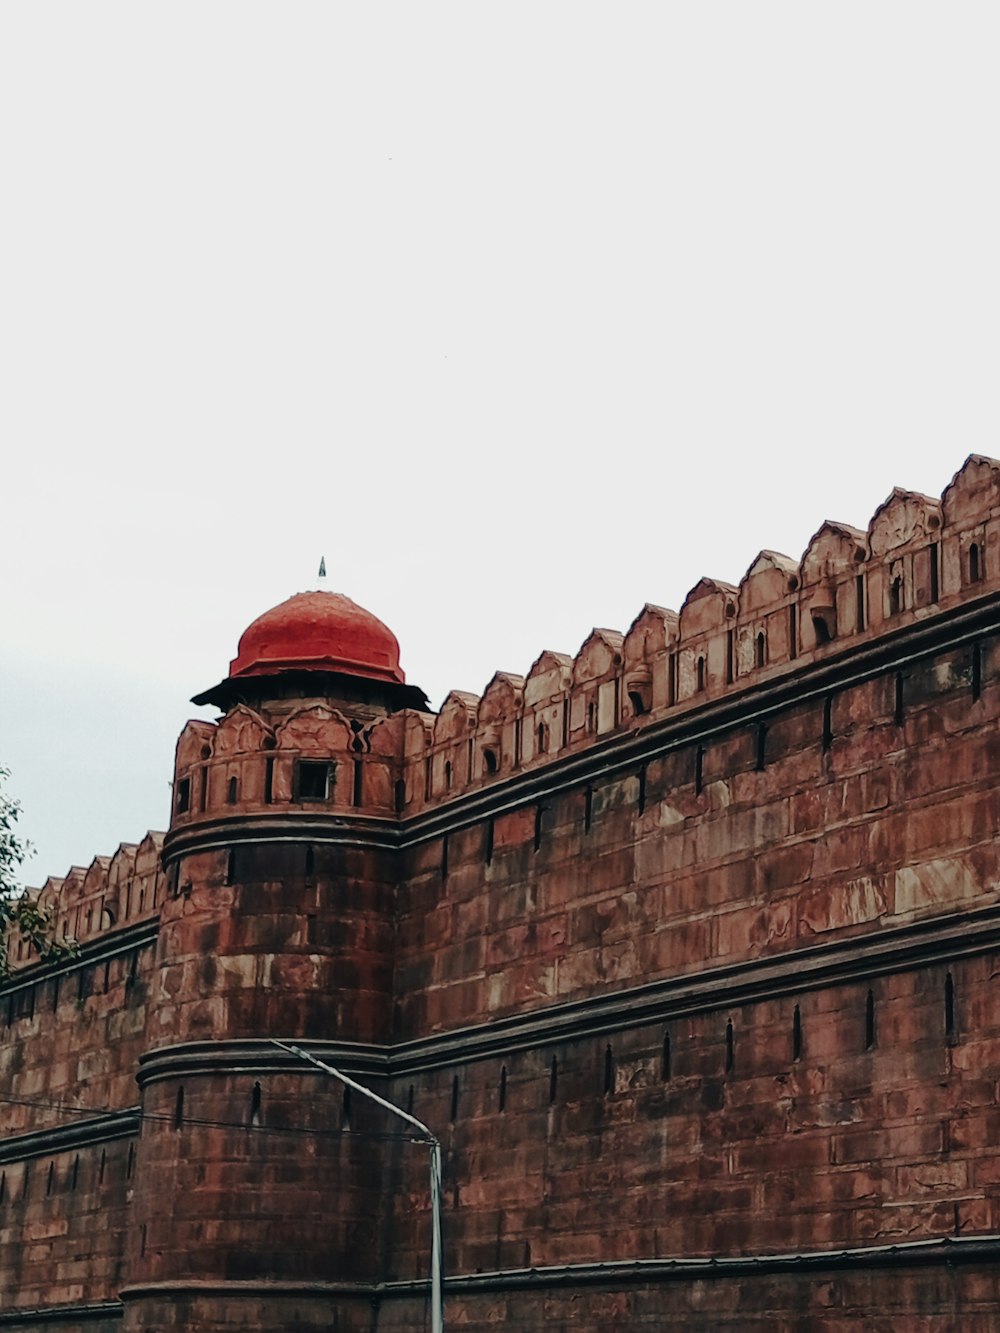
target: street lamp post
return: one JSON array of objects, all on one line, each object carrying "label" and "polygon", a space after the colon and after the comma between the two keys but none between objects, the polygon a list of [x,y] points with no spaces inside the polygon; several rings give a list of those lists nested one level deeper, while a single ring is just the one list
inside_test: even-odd
[{"label": "street lamp post", "polygon": [[302,1048],[291,1043],[272,1038],[271,1043],[328,1074],[410,1125],[418,1132],[415,1141],[427,1144],[430,1150],[430,1186],[432,1217],[431,1271],[431,1333],[444,1333],[442,1289],[443,1263],[441,1232],[441,1144],[429,1128],[418,1119],[359,1083],[346,1074],[321,1060]]}]

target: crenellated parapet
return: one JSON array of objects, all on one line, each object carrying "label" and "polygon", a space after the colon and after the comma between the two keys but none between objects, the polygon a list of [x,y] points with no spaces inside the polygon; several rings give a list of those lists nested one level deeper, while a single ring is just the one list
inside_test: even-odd
[{"label": "crenellated parapet", "polygon": [[[112,856],[96,856],[88,867],[72,866],[64,877],[49,877],[40,888],[27,890],[47,915],[55,941],[86,945],[117,929],[155,917],[166,893],[166,880],[160,863],[164,834],[150,831],[139,844],[122,843]],[[25,941],[19,939],[13,947],[12,968],[24,967],[38,960]]]},{"label": "crenellated parapet", "polygon": [[818,528],[799,560],[763,549],[737,584],[704,577],[689,592],[679,613],[647,603],[626,633],[595,628],[573,658],[546,650],[524,677],[499,671],[480,697],[453,690],[435,720],[410,726],[403,762],[406,813],[410,814],[594,745],[607,736],[685,712],[867,644],[1000,589],[1000,461],[972,454],[938,498],[896,488],[875,511],[866,530],[827,520]]}]

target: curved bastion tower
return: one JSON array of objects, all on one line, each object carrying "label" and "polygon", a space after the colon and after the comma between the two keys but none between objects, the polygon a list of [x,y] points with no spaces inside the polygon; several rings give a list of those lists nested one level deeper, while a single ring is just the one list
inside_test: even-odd
[{"label": "curved bastion tower", "polygon": [[[365,1104],[352,1108],[341,1084],[272,1044],[270,1038],[300,1040],[381,1088],[387,1070],[370,1052],[386,1048],[392,1037],[394,901],[399,874],[396,826],[405,726],[400,710],[426,708],[424,693],[405,682],[394,634],[375,617],[338,593],[300,593],[261,616],[244,632],[227,678],[193,700],[222,710],[218,723],[189,722],[177,743],[172,822],[161,852],[168,888],[161,912],[147,1050],[139,1064],[145,1122],[139,1142],[129,1285],[124,1292],[126,1329],[329,1327],[331,1300],[340,1308],[338,1327],[353,1327],[351,1287],[379,1278],[381,1181],[379,1129]],[[368,1327],[369,1300],[356,1303],[357,1327]]]},{"label": "curved bastion tower", "polygon": [[687,1333],[852,1333],[859,1328],[978,1333],[996,1329],[1000,1274],[1000,461],[971,455],[938,497],[894,489],[863,528],[824,521],[798,559],[762,549],[737,583],[702,577],[675,611],[646,603],[625,632],[594,628],[574,655],[543,650],[524,675],[499,670],[479,695],[453,690],[435,714],[402,674],[395,636],[343,595],[303,592],[264,614],[244,632],[227,678],[195,700],[216,707],[216,721],[190,721],[178,741],[170,826],[33,890],[74,955],[45,965],[18,941],[0,994],[0,1329],[44,1328],[51,1333],[300,1333],[427,1333],[430,1233],[427,1149],[394,1117],[280,1043],[292,1043],[421,1119],[442,1142],[445,1326],[486,1333],[501,1322],[528,1333],[683,1330]]}]

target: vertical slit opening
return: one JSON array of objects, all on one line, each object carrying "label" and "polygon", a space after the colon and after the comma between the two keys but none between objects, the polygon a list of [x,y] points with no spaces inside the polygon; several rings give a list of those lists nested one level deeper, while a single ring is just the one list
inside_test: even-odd
[{"label": "vertical slit opening", "polygon": [[982,562],[980,553],[980,549],[977,543],[972,543],[969,548],[969,579],[971,583],[979,582],[982,577]]},{"label": "vertical slit opening", "polygon": [[875,1007],[875,1003],[873,991],[869,989],[866,996],[865,1019],[865,1049],[869,1050],[874,1047],[876,1038]]},{"label": "vertical slit opening", "polygon": [[668,659],[668,696],[667,700],[668,706],[673,706],[677,700],[677,656],[676,652],[670,652]]},{"label": "vertical slit opening", "polygon": [[593,813],[593,787],[587,786],[585,790],[584,832],[588,832],[591,830]]},{"label": "vertical slit opening", "polygon": [[766,637],[763,631],[757,634],[755,642],[755,664],[758,669],[762,668],[766,665],[767,653]]},{"label": "vertical slit opening", "polygon": [[802,1027],[800,1006],[796,1003],[793,1013],[792,1038],[792,1055],[793,1061],[799,1061],[802,1054]]},{"label": "vertical slit opening", "polygon": [[663,1035],[661,1054],[661,1080],[666,1081],[671,1078],[672,1070],[672,1061],[671,1040],[669,1031],[665,1031]]},{"label": "vertical slit opening", "polygon": [[614,1062],[612,1048],[610,1044],[605,1047],[604,1059],[603,1082],[603,1090],[605,1095],[612,1093],[614,1089]]},{"label": "vertical slit opening", "polygon": [[704,784],[703,778],[704,760],[704,747],[698,746],[695,753],[695,792],[699,795],[702,793]]},{"label": "vertical slit opening", "polygon": [[184,1119],[184,1087],[179,1087],[176,1094],[173,1126],[175,1130],[180,1130],[183,1125]]},{"label": "vertical slit opening", "polygon": [[734,1034],[733,1023],[730,1018],[727,1022],[725,1038],[725,1073],[731,1073],[734,1067]]},{"label": "vertical slit opening", "polygon": [[706,680],[705,665],[705,660],[704,656],[698,656],[696,663],[696,692],[704,692]]},{"label": "vertical slit opening", "polygon": [[395,784],[394,792],[395,810],[397,814],[402,813],[405,807],[406,801],[406,785],[404,780],[400,779]]},{"label": "vertical slit opening", "polygon": [[257,1126],[260,1122],[262,1098],[262,1091],[260,1081],[255,1081],[253,1085],[251,1093],[250,1114],[250,1122],[251,1126]]},{"label": "vertical slit opening", "polygon": [[453,1122],[457,1119],[459,1095],[459,1082],[458,1075],[455,1075],[452,1081],[450,1111],[450,1120]]},{"label": "vertical slit opening", "polygon": [[756,729],[756,744],[755,767],[756,771],[764,771],[766,764],[766,745],[768,728],[766,724],[760,722]]},{"label": "vertical slit opening", "polygon": [[444,834],[442,838],[441,851],[441,871],[442,879],[447,879],[449,871],[449,834]]},{"label": "vertical slit opening", "polygon": [[557,1058],[553,1055],[550,1065],[549,1088],[549,1104],[554,1105],[557,1095],[558,1071],[558,1065]]},{"label": "vertical slit opening", "polygon": [[726,680],[727,684],[732,684],[734,679],[734,633],[732,629],[727,630],[726,647]]},{"label": "vertical slit opening", "polygon": [[937,542],[932,542],[929,547],[929,567],[930,601],[935,604],[939,599],[939,547]]},{"label": "vertical slit opening", "polygon": [[796,604],[793,603],[788,606],[788,623],[789,659],[795,659],[798,654],[798,609]]},{"label": "vertical slit opening", "polygon": [[341,1128],[350,1128],[351,1121],[352,1099],[352,1090],[349,1085],[344,1085],[343,1089],[341,1109]]},{"label": "vertical slit opening", "polygon": [[360,807],[363,802],[363,761],[357,756],[353,761],[353,781],[352,802],[355,807]]},{"label": "vertical slit opening", "polygon": [[952,974],[950,972],[946,974],[944,992],[944,1004],[945,1036],[950,1040],[955,1036],[955,992]]},{"label": "vertical slit opening", "polygon": [[865,586],[865,577],[864,573],[858,573],[855,580],[855,611],[856,631],[860,633],[866,629]]},{"label": "vertical slit opening", "polygon": [[535,810],[534,839],[533,845],[535,853],[539,851],[542,843],[544,805],[538,804]]},{"label": "vertical slit opening", "polygon": [[638,808],[638,814],[643,815],[646,804],[647,772],[647,766],[644,764],[640,766],[638,774],[638,796],[637,800]]},{"label": "vertical slit opening", "polygon": [[265,767],[264,792],[264,803],[269,804],[273,802],[273,789],[274,761],[273,757],[266,758]]},{"label": "vertical slit opening", "polygon": [[227,853],[226,869],[225,874],[225,882],[228,886],[234,884],[236,877],[236,852],[235,848],[230,848]]},{"label": "vertical slit opening", "polygon": [[507,1088],[507,1071],[506,1066],[501,1066],[498,1095],[498,1111],[502,1113],[506,1110]]},{"label": "vertical slit opening", "polygon": [[904,719],[904,678],[902,672],[896,671],[894,679],[894,724],[901,725]]},{"label": "vertical slit opening", "polygon": [[495,832],[493,816],[486,820],[485,837],[485,862],[487,865],[491,864],[493,857]]}]

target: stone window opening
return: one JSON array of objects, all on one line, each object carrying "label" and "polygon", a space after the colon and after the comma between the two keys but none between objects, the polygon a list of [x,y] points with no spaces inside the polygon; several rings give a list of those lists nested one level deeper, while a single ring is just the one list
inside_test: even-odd
[{"label": "stone window opening", "polygon": [[642,716],[651,711],[648,695],[650,691],[648,686],[633,685],[628,691],[628,697],[634,716]]},{"label": "stone window opening", "polygon": [[332,788],[333,766],[331,762],[326,760],[320,761],[299,759],[296,764],[295,779],[297,798],[299,802],[321,802],[330,800]]},{"label": "stone window opening", "polygon": [[832,612],[820,610],[811,610],[810,615],[813,627],[814,635],[817,646],[823,646],[831,642],[835,636],[832,623]]},{"label": "stone window opening", "polygon": [[505,1065],[501,1067],[498,1094],[498,1111],[503,1114],[506,1110],[507,1092],[507,1069]]},{"label": "stone window opening", "polygon": [[395,807],[396,813],[402,813],[405,808],[406,802],[406,785],[404,780],[400,779],[395,784],[394,794],[395,798]]},{"label": "stone window opening", "polygon": [[875,1001],[873,991],[869,989],[866,996],[865,1017],[865,1049],[870,1050],[874,1048],[876,1043],[876,1024]]},{"label": "stone window opening", "polygon": [[250,1122],[251,1127],[255,1127],[259,1126],[261,1118],[262,1091],[260,1081],[255,1081],[252,1088],[251,1094],[250,1117]]},{"label": "stone window opening", "polygon": [[665,1031],[663,1035],[661,1054],[661,1080],[665,1082],[670,1080],[672,1073],[672,1059],[671,1040],[669,1031]]},{"label": "stone window opening", "polygon": [[798,613],[797,605],[793,603],[788,606],[788,625],[789,655],[790,659],[796,658],[798,653]]},{"label": "stone window opening", "polygon": [[725,1039],[725,1071],[728,1075],[733,1072],[735,1059],[735,1052],[734,1029],[732,1019],[727,1020]]},{"label": "stone window opening", "polygon": [[931,603],[937,603],[939,599],[939,548],[937,542],[931,542],[929,546],[929,595]]},{"label": "stone window opening", "polygon": [[175,807],[176,813],[181,814],[185,813],[190,809],[191,787],[191,782],[188,776],[177,781],[175,795]]},{"label": "stone window opening", "polygon": [[596,703],[592,701],[588,703],[587,718],[587,731],[591,733],[596,732],[597,712]]},{"label": "stone window opening", "polygon": [[604,1057],[603,1080],[603,1089],[605,1096],[610,1095],[614,1090],[614,1060],[612,1048],[610,1044],[605,1047]]},{"label": "stone window opening", "polygon": [[767,645],[765,632],[761,631],[756,635],[755,644],[755,665],[759,670],[767,665]]},{"label": "stone window opening", "polygon": [[638,773],[638,780],[637,803],[638,814],[641,815],[645,812],[647,788],[647,768],[646,764],[641,764]]},{"label": "stone window opening", "polygon": [[793,1062],[797,1062],[801,1059],[802,1053],[802,1030],[801,1011],[799,1005],[795,1005],[793,1013],[792,1036],[792,1056]]},{"label": "stone window opening", "polygon": [[537,750],[538,754],[545,754],[548,749],[548,730],[544,723],[540,722],[537,728]]},{"label": "stone window opening", "polygon": [[944,993],[944,1027],[946,1039],[950,1042],[954,1040],[956,1031],[955,1016],[955,989],[952,975],[949,971],[945,976]]},{"label": "stone window opening", "polygon": [[890,602],[889,611],[890,615],[897,615],[903,610],[903,580],[901,575],[896,575],[892,580],[890,586]]},{"label": "stone window opening", "polygon": [[979,544],[974,542],[970,544],[968,553],[969,571],[969,579],[970,583],[977,583],[983,579],[984,571]]},{"label": "stone window opening", "polygon": [[696,692],[700,693],[704,691],[706,687],[706,667],[704,655],[700,655],[697,659],[696,664]]},{"label": "stone window opening", "polygon": [[703,746],[698,746],[695,753],[695,794],[699,795],[703,792],[704,786],[704,758],[705,752]]},{"label": "stone window opening", "polygon": [[855,610],[856,632],[860,633],[865,631],[866,627],[865,602],[865,577],[863,573],[858,573],[855,580]]},{"label": "stone window opening", "polygon": [[446,790],[450,790],[452,786],[453,774],[452,764],[450,760],[446,760],[444,767],[445,782]]},{"label": "stone window opening", "polygon": [[459,1099],[459,1080],[457,1074],[453,1076],[451,1092],[450,1115],[450,1120],[453,1124],[457,1119]]},{"label": "stone window opening", "polygon": [[340,1124],[342,1128],[350,1129],[351,1125],[352,1097],[352,1090],[348,1085],[344,1085],[342,1096]]},{"label": "stone window opening", "polygon": [[549,1106],[554,1105],[557,1097],[558,1077],[558,1064],[557,1057],[553,1056],[550,1063],[549,1080]]},{"label": "stone window opening", "polygon": [[496,775],[499,770],[499,762],[497,753],[495,749],[486,746],[483,750],[484,767],[488,776]]},{"label": "stone window opening", "polygon": [[227,803],[230,805],[235,805],[237,801],[238,787],[238,781],[236,776],[230,776],[227,787]]},{"label": "stone window opening", "polygon": [[174,1115],[173,1120],[173,1127],[175,1131],[179,1131],[183,1127],[184,1119],[184,1089],[182,1085],[177,1090],[175,1101]]}]

